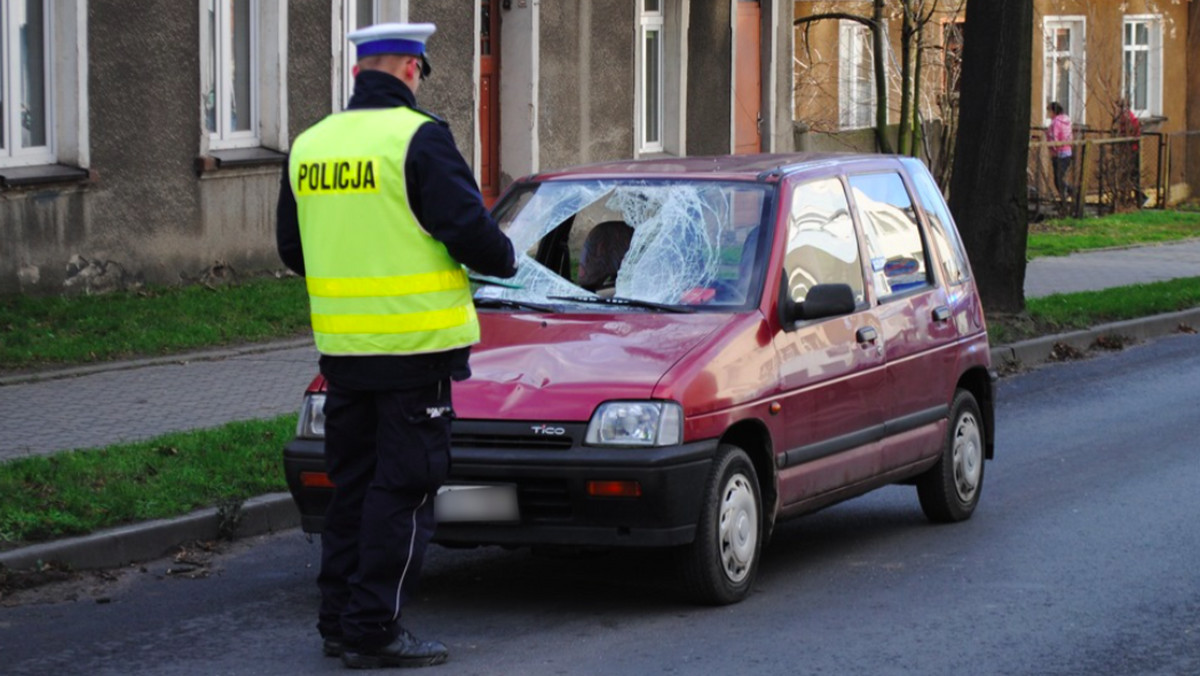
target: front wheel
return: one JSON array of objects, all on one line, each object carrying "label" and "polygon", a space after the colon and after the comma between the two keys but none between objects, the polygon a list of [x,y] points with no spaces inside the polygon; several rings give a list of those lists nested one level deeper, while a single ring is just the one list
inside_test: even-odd
[{"label": "front wheel", "polygon": [[718,450],[708,482],[694,542],[682,550],[682,565],[685,583],[696,600],[703,603],[721,605],[739,602],[748,595],[757,572],[762,540],[762,501],[756,472],[747,454],[737,446],[723,445]]},{"label": "front wheel", "polygon": [[918,478],[917,487],[920,504],[925,514],[931,521],[945,523],[963,521],[970,517],[978,504],[983,482],[985,453],[983,419],[974,396],[966,390],[958,390],[952,402],[950,424],[945,445],[938,463]]}]

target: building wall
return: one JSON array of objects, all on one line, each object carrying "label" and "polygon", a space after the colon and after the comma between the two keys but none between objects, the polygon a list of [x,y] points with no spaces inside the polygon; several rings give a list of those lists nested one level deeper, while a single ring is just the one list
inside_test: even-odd
[{"label": "building wall", "polygon": [[[848,84],[840,82],[839,20],[824,19],[804,24],[794,29],[794,51],[797,63],[794,73],[795,120],[803,124],[806,131],[824,138],[812,141],[823,149],[838,145],[837,136],[847,136],[848,142],[842,150],[861,150],[860,138],[864,136],[855,130],[841,130],[839,119],[841,88]],[[943,24],[961,17],[957,3],[942,3],[923,28],[926,50],[922,58],[920,107],[924,120],[940,119],[944,114],[946,73],[940,53],[929,49],[943,44]],[[895,59],[888,58],[888,119],[891,124],[898,123],[901,102],[899,60],[903,22],[897,3],[888,3],[883,10],[887,26],[887,43],[895,52]],[[873,12],[873,3],[869,1],[799,0],[794,3],[794,18],[799,19],[824,14],[837,13],[870,18]]]},{"label": "building wall", "polygon": [[580,0],[572,3],[543,3],[541,8],[539,102],[539,163],[542,168],[554,168],[588,162],[632,157],[634,150],[632,118],[634,114],[631,65],[634,61],[636,19],[633,4],[625,0]]},{"label": "building wall", "polygon": [[711,2],[692,2],[688,43],[689,58],[687,88],[687,156],[726,154],[731,152],[731,93],[730,79],[732,52],[730,21],[731,11],[730,0],[711,0]]},{"label": "building wall", "polygon": [[410,0],[409,20],[413,22],[431,22],[437,26],[437,32],[428,40],[427,49],[433,70],[429,78],[420,85],[417,97],[419,105],[445,119],[450,125],[456,144],[469,163],[474,151],[476,121],[478,114],[475,103],[476,97],[474,66],[478,39],[475,15],[477,2],[447,2],[443,0]]},{"label": "building wall", "polygon": [[1050,16],[1082,17],[1085,23],[1086,101],[1084,116],[1076,116],[1075,122],[1096,129],[1106,130],[1111,127],[1114,103],[1121,96],[1123,28],[1124,16],[1157,14],[1163,17],[1162,46],[1163,85],[1162,90],[1162,120],[1148,120],[1143,129],[1149,131],[1175,132],[1186,128],[1187,100],[1185,89],[1172,84],[1187,82],[1187,61],[1188,6],[1164,0],[1107,0],[1100,2],[1085,0],[1035,0],[1035,12],[1032,79],[1031,118],[1036,125],[1045,123],[1044,64],[1045,43],[1042,33],[1045,17]]}]

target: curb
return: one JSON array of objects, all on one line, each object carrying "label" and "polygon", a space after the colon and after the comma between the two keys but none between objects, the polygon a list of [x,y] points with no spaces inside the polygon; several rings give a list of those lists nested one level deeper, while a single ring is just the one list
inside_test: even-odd
[{"label": "curb", "polygon": [[113,362],[107,362],[90,365],[51,370],[21,373],[0,376],[0,387],[82,376],[114,371],[131,370],[145,367],[172,364],[183,364],[200,361],[216,361],[245,355],[285,350],[313,346],[312,338],[311,336],[289,340],[243,345],[228,348],[187,352],[164,356]]},{"label": "curb", "polygon": [[[180,517],[133,524],[78,537],[48,542],[0,553],[0,569],[25,570],[52,561],[64,564],[75,570],[118,567],[162,557],[175,547],[194,540],[214,540],[220,537],[224,516],[218,508],[208,508]],[[1056,345],[1064,344],[1085,352],[1102,336],[1118,336],[1140,340],[1176,333],[1181,324],[1200,327],[1200,307],[1190,310],[1100,325],[1089,329],[1037,338],[991,349],[992,368],[1007,372],[1050,362]],[[300,526],[300,517],[289,493],[275,493],[248,499],[242,505],[233,537],[244,538],[294,528]],[[292,341],[129,362],[115,368],[136,368],[149,365],[225,358],[230,356],[306,346],[311,339]],[[0,379],[0,385],[57,378],[115,369],[112,364],[38,374]]]},{"label": "curb", "polygon": [[[63,564],[74,570],[118,567],[162,557],[175,547],[193,540],[215,540],[222,536],[221,526],[224,516],[217,508],[206,508],[181,517],[138,523],[106,530],[83,536],[47,542],[0,553],[0,567],[9,570],[26,570],[51,561]],[[294,528],[300,525],[300,516],[289,493],[274,493],[246,500],[241,506],[238,523],[233,534],[237,539]]]},{"label": "curb", "polygon": [[990,349],[993,369],[1004,371],[1043,364],[1054,360],[1052,354],[1056,345],[1063,344],[1081,351],[1088,351],[1099,338],[1107,336],[1119,336],[1139,341],[1175,333],[1181,325],[1187,325],[1200,329],[1200,307],[1178,312],[1099,325],[1088,329],[1036,338]]}]

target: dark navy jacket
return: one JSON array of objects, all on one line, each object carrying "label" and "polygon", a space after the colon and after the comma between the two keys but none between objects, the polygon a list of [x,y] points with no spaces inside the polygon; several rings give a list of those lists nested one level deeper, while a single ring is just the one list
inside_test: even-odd
[{"label": "dark navy jacket", "polygon": [[[446,247],[452,257],[472,270],[487,275],[507,278],[515,274],[514,253],[510,242],[487,211],[472,173],[456,146],[448,124],[431,114],[431,121],[419,128],[410,143],[405,164],[407,188],[411,208],[423,228]],[[461,379],[470,376],[467,364],[469,347],[439,353],[398,356],[346,357],[321,356],[320,372],[341,387],[371,390],[419,387],[450,377]],[[387,73],[367,70],[358,74],[348,110],[405,106],[418,109],[413,92],[403,82]],[[299,275],[305,274],[296,203],[285,169],[282,178],[277,213],[277,245],[282,262]]]}]

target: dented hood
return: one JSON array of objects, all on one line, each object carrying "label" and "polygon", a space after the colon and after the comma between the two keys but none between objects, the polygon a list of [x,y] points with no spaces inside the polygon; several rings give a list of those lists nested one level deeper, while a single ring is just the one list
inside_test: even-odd
[{"label": "dented hood", "polygon": [[471,350],[471,379],[454,385],[454,406],[459,419],[553,420],[587,422],[599,402],[616,399],[645,399],[651,397],[656,385],[671,366],[727,320],[728,315],[699,313],[690,315],[630,312],[607,314],[516,314],[481,312],[482,342]]}]

